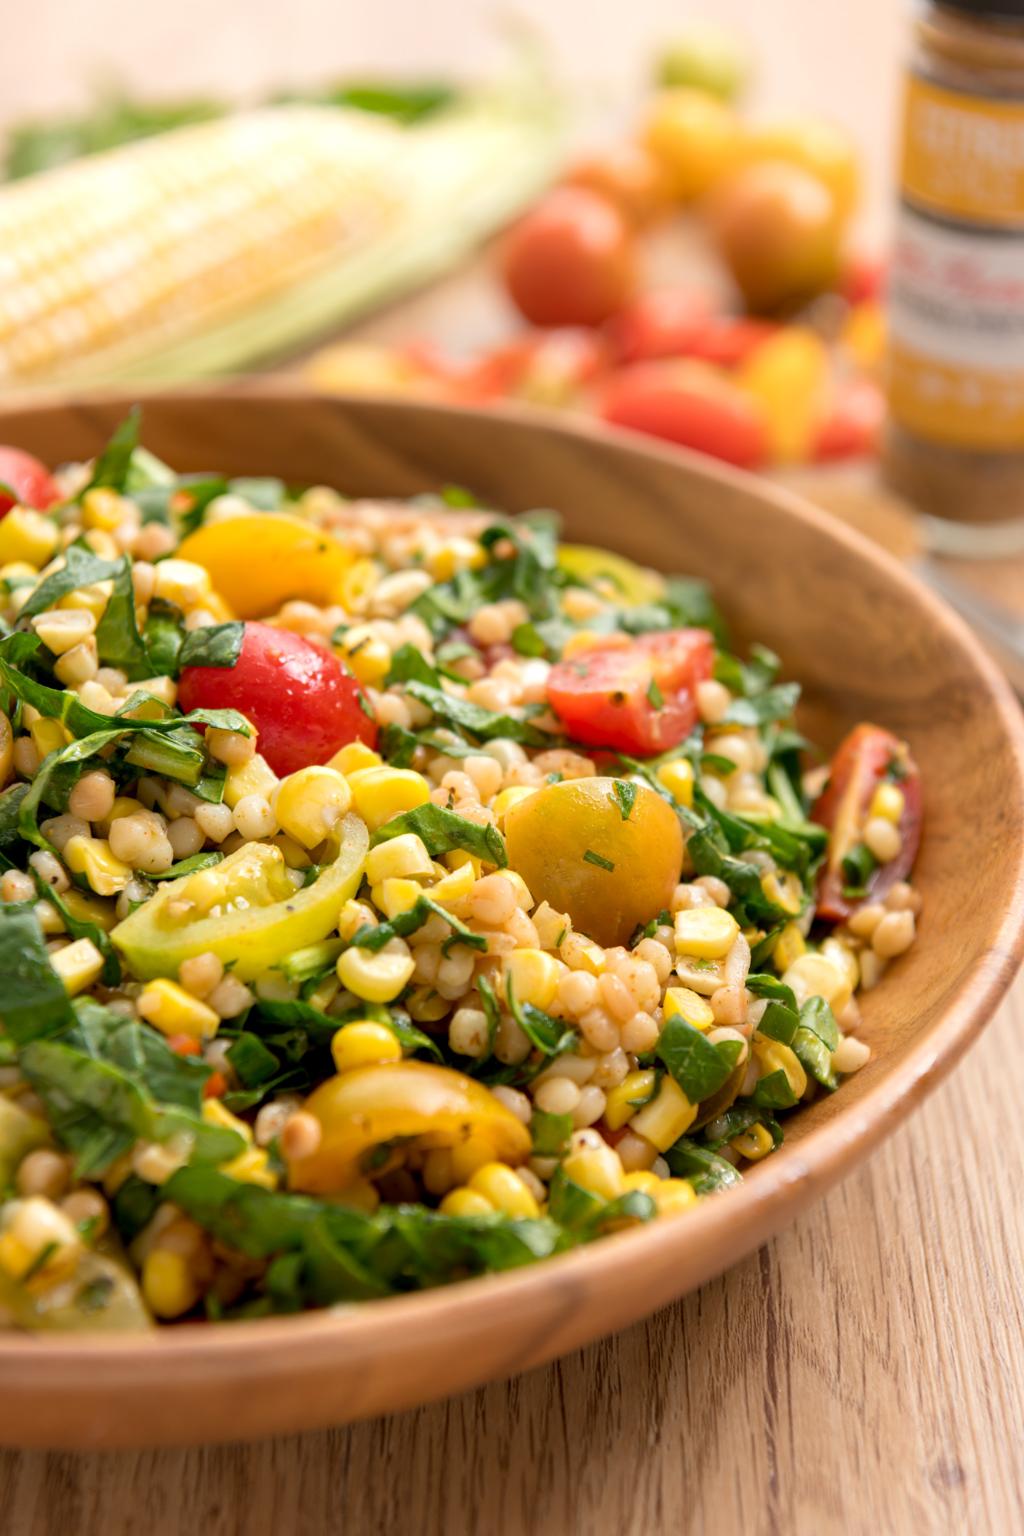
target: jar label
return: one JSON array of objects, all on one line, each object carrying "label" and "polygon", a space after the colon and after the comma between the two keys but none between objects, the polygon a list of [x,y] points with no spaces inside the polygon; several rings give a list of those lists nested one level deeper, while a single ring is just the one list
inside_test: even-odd
[{"label": "jar label", "polygon": [[914,74],[909,78],[905,94],[902,145],[901,187],[904,197],[919,209],[933,211],[945,219],[1002,228],[1024,228],[1024,102],[968,94],[939,86]]}]

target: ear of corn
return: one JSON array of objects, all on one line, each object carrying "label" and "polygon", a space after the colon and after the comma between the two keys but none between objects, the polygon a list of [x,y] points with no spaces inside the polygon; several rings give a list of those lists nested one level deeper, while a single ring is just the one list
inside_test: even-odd
[{"label": "ear of corn", "polygon": [[272,355],[443,270],[539,191],[554,169],[559,134],[553,95],[535,79],[470,97],[421,126],[405,128],[363,112],[327,106],[282,105],[182,128],[19,181],[0,191],[0,387],[172,381],[232,370]]}]

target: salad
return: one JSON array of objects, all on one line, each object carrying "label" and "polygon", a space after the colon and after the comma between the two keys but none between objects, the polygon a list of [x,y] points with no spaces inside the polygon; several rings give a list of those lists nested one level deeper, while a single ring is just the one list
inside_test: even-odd
[{"label": "salad", "polygon": [[560,542],[550,513],[505,518],[456,488],[407,502],[349,501],[328,488],[175,473],[140,446],[134,413],[95,462],[51,471],[15,448],[0,448],[0,1301],[5,1325],[27,1329],[134,1329],[179,1320],[247,1318],[380,1297],[525,1264],[651,1220],[680,1220],[782,1144],[786,1115],[866,1064],[857,999],[914,940],[920,900],[909,882],[921,821],[920,777],[907,745],[878,725],[857,725],[828,764],[793,726],[798,691],[765,648],[737,657],[704,585],[642,569],[609,552]]}]

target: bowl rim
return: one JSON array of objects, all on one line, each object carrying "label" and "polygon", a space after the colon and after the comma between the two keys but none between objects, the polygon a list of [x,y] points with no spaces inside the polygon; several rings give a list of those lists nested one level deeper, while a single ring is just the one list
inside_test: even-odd
[{"label": "bowl rim", "polygon": [[[288,1346],[287,1370],[300,1371],[329,1341],[333,1347],[358,1337],[362,1348],[395,1354],[401,1332],[443,1327],[457,1318],[464,1328],[499,1299],[512,1308],[529,1308],[557,1275],[569,1289],[595,1279],[600,1287],[630,1284],[653,1256],[670,1254],[684,1235],[679,1223],[655,1222],[516,1270],[469,1279],[448,1286],[294,1315],[235,1322],[228,1328],[195,1321],[134,1336],[0,1334],[0,1368],[31,1369],[35,1383],[79,1365],[103,1373],[101,1389],[121,1386],[147,1366],[182,1379],[210,1366],[233,1368],[237,1379],[263,1377],[275,1354]],[[862,1098],[757,1168],[724,1200],[703,1201],[684,1223],[687,1233],[699,1222],[705,1245],[722,1251],[721,1272],[783,1223],[773,1219],[798,1199],[821,1193],[883,1141],[957,1064],[1006,993],[1024,954],[1024,840],[1013,844],[1010,892],[987,946],[949,991],[932,1026]],[[960,617],[892,555],[789,488],[731,468],[696,452],[666,446],[637,433],[583,421],[567,422],[555,413],[524,405],[479,409],[431,402],[324,393],[284,380],[259,379],[224,385],[91,393],[87,398],[58,395],[23,396],[0,405],[0,435],[7,418],[58,411],[71,406],[85,416],[91,408],[199,401],[305,401],[397,420],[407,415],[455,417],[467,425],[483,418],[527,426],[557,440],[595,439],[634,459],[653,458],[669,468],[685,467],[710,482],[755,492],[792,520],[827,537],[922,608],[971,663],[1017,765],[1017,798],[1024,809],[1024,714],[1006,678]],[[744,1226],[752,1235],[745,1245],[723,1240]]]}]

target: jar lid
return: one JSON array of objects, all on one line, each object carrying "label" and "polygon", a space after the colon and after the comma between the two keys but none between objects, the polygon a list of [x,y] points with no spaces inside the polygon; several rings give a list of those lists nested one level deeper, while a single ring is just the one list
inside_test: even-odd
[{"label": "jar lid", "polygon": [[1024,0],[932,0],[944,9],[975,17],[982,20],[1024,20]]}]

